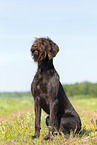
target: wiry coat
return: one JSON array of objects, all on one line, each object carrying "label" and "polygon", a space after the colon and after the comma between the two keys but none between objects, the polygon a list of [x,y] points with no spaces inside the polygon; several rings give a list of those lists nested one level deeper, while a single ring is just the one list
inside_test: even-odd
[{"label": "wiry coat", "polygon": [[46,119],[46,123],[49,128],[49,132],[46,138],[47,139],[49,139],[52,133],[56,130],[64,133],[65,134],[69,134],[71,130],[72,131],[76,133],[79,133],[81,129],[81,123],[80,118],[68,99],[62,86],[60,82],[59,77],[53,65],[53,57],[56,56],[56,55],[59,50],[58,46],[51,40],[47,38],[38,38],[33,44],[31,48],[31,52],[35,62],[36,60],[38,63],[38,69],[36,74],[31,85],[31,91],[34,98],[35,108],[35,136],[34,134],[33,138],[39,137],[40,133],[40,129],[41,112],[41,108],[49,115]]}]

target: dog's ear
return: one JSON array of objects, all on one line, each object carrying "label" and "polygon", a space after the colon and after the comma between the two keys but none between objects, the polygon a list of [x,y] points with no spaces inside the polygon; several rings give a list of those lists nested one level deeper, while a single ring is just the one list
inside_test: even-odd
[{"label": "dog's ear", "polygon": [[48,50],[48,58],[50,59],[56,56],[56,55],[59,51],[59,48],[57,44],[55,43],[50,39],[49,40],[49,45],[50,43]]}]

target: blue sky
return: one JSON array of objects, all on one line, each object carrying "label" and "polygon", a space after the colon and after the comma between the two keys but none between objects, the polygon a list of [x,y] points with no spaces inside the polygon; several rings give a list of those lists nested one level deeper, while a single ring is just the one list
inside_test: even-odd
[{"label": "blue sky", "polygon": [[0,91],[30,91],[30,85],[32,81],[37,69],[37,65],[32,59],[30,55],[30,49],[35,37],[44,37],[49,36],[54,42],[58,44],[60,51],[54,59],[54,64],[57,71],[59,73],[61,82],[65,84],[69,84],[79,82],[88,81],[93,82],[97,82],[97,0],[59,0],[26,0],[0,0]]}]

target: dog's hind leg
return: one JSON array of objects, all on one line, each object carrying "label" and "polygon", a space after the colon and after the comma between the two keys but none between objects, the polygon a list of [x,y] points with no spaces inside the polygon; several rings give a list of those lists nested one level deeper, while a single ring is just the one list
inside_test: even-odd
[{"label": "dog's hind leg", "polygon": [[78,120],[77,121],[75,117],[62,117],[60,123],[60,132],[63,132],[65,134],[70,134],[71,130],[73,133],[80,133],[81,128],[81,124]]}]

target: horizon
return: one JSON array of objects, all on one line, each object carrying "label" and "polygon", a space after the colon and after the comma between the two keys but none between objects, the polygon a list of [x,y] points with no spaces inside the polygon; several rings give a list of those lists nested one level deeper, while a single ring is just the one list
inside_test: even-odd
[{"label": "horizon", "polygon": [[[0,91],[0,93],[31,93],[31,90],[26,90],[24,91],[3,91],[5,92]],[[69,85],[67,86],[71,85],[82,84],[84,83],[97,84],[97,82],[95,83],[90,82],[86,81],[82,82],[77,82],[70,84],[61,84],[64,85]]]}]

